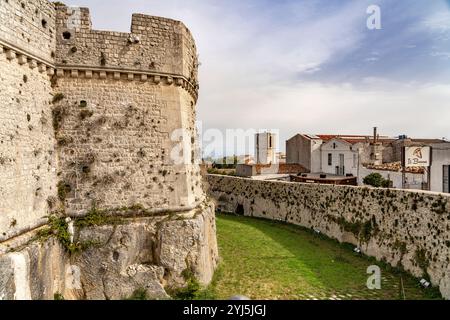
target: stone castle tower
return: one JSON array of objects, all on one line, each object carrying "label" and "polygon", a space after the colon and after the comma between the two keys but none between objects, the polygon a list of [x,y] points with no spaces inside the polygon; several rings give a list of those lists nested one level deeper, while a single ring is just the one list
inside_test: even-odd
[{"label": "stone castle tower", "polygon": [[[70,298],[119,299],[131,295],[135,289],[145,288],[150,296],[166,297],[165,289],[183,287],[187,271],[205,284],[210,281],[217,261],[214,208],[206,199],[198,164],[195,122],[198,91],[197,69],[198,65],[195,43],[189,30],[179,21],[137,14],[133,15],[130,33],[111,32],[93,30],[88,9],[56,5],[44,0],[1,0],[0,8],[0,182],[0,299],[51,299],[56,292]],[[56,224],[70,235],[70,243],[63,237]],[[46,232],[56,236],[43,237]]]}]

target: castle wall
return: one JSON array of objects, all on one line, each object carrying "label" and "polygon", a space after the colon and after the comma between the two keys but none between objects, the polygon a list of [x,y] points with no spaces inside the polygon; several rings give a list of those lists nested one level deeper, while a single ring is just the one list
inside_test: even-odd
[{"label": "castle wall", "polygon": [[[104,67],[124,70],[151,71],[155,73],[179,75],[193,82],[197,82],[197,59],[195,43],[188,29],[181,22],[165,18],[134,14],[132,18],[131,33],[92,30],[89,9],[82,7],[78,13],[65,7],[59,7],[57,19],[57,46],[56,63],[62,66]],[[65,38],[63,33],[70,33],[70,39]]]},{"label": "castle wall", "polygon": [[243,209],[245,215],[281,221],[315,229],[328,236],[360,247],[365,254],[387,262],[394,266],[400,266],[418,277],[428,275],[435,286],[439,286],[442,294],[445,298],[450,299],[450,199],[449,195],[426,192],[414,192],[401,190],[375,189],[356,187],[305,184],[284,182],[264,181],[213,175],[209,175],[210,195],[217,200],[219,210],[226,212],[239,212]]},{"label": "castle wall", "polygon": [[[61,67],[58,71],[55,92],[64,98],[54,105],[61,115],[56,130],[60,160],[60,180],[69,190],[65,201],[67,212],[72,215],[83,214],[94,206],[111,209],[139,206],[152,210],[186,210],[199,204],[204,198],[198,165],[195,161],[196,151],[195,108],[197,95],[195,85],[197,68],[195,46],[186,27],[180,22],[162,18],[133,15],[131,33],[123,33],[92,30],[88,9],[82,8],[77,12],[65,7],[58,7],[57,32],[58,42],[56,60]],[[177,132],[183,129],[184,153],[186,157],[179,162],[172,155],[179,145],[181,138]],[[190,79],[189,69],[194,76]]]},{"label": "castle wall", "polygon": [[[53,4],[45,0],[0,0],[0,178],[0,299],[52,299],[55,293],[60,293],[69,299],[121,299],[130,295],[137,289],[145,288],[150,297],[167,297],[165,290],[170,287],[176,289],[186,284],[185,271],[190,270],[204,285],[210,282],[217,263],[214,208],[205,198],[200,175],[195,124],[195,108],[198,93],[196,48],[190,32],[180,21],[134,14],[130,34],[92,30],[88,8],[75,9]],[[106,222],[86,227],[75,226],[75,222],[87,215],[94,206]],[[70,270],[80,270],[81,289],[67,288],[73,276]],[[108,224],[113,214],[120,215],[120,227]],[[56,225],[46,217],[52,214],[59,216]],[[99,248],[88,241],[107,241]],[[103,268],[105,260],[109,271],[106,276]],[[74,247],[81,251],[76,256],[72,251]]]},{"label": "castle wall", "polygon": [[[206,285],[211,281],[218,262],[214,206],[206,206],[198,210],[191,210],[179,216],[164,216],[126,219],[114,225],[105,225],[76,228],[74,237],[77,242],[90,244],[88,248],[70,255],[57,239],[51,238],[38,241],[18,240],[0,244],[0,300],[53,300],[55,294],[62,295],[65,299],[118,300],[129,298],[138,289],[145,289],[149,298],[169,299],[166,290],[179,288],[185,285],[185,271],[190,270],[202,284]],[[8,252],[8,246],[16,249],[12,252]]]},{"label": "castle wall", "polygon": [[102,208],[113,208],[129,207],[140,204],[148,208],[170,209],[174,207],[191,206],[202,199],[193,199],[189,183],[191,178],[184,163],[179,165],[173,163],[170,154],[177,142],[172,142],[170,137],[174,130],[184,127],[179,88],[174,86],[162,86],[149,82],[110,79],[98,79],[72,78],[69,76],[59,79],[55,89],[66,97],[55,106],[63,109],[64,115],[56,133],[61,167],[60,181],[70,186],[66,204],[67,213],[84,213],[95,205]]},{"label": "castle wall", "polygon": [[48,0],[2,0],[0,3],[0,34],[0,43],[10,45],[20,49],[27,53],[48,63],[53,63],[56,45],[55,28],[55,8]]},{"label": "castle wall", "polygon": [[[52,91],[49,74],[53,70],[39,59],[50,60],[56,42],[50,38],[54,28],[51,17],[55,13],[47,1],[23,1],[11,0],[0,2],[0,99],[1,103],[0,118],[0,241],[7,239],[33,228],[45,222],[44,216],[48,215],[49,205],[56,194],[56,171],[57,163],[51,113]],[[44,18],[47,22],[46,28],[41,25]]]}]

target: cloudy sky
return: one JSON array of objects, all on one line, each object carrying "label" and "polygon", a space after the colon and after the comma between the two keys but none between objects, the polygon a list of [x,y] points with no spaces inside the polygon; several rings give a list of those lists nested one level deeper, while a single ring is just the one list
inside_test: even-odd
[{"label": "cloudy sky", "polygon": [[[94,28],[129,32],[131,14],[137,12],[182,20],[191,30],[197,42],[201,64],[200,71],[201,92],[198,107],[198,117],[204,131],[210,128],[224,129],[277,129],[280,133],[280,149],[284,150],[284,141],[299,132],[308,133],[370,134],[373,126],[378,126],[381,134],[395,136],[406,134],[413,137],[450,138],[450,0],[278,0],[65,0],[67,4],[91,7]],[[367,7],[377,4],[381,9],[381,30],[367,29]]]}]

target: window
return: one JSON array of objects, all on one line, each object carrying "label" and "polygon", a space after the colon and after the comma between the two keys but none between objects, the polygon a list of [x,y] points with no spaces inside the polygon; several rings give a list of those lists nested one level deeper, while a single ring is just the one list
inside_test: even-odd
[{"label": "window", "polygon": [[269,139],[269,148],[272,148],[272,136],[270,136]]},{"label": "window", "polygon": [[446,193],[450,193],[450,165],[447,165],[443,166],[443,192]]},{"label": "window", "polygon": [[353,154],[353,167],[356,168],[357,166],[358,159],[357,154]]},{"label": "window", "polygon": [[332,155],[330,152],[328,155],[328,165],[331,166],[332,166]]},{"label": "window", "polygon": [[343,154],[339,154],[339,170],[338,175],[344,176],[345,174],[345,155]]}]

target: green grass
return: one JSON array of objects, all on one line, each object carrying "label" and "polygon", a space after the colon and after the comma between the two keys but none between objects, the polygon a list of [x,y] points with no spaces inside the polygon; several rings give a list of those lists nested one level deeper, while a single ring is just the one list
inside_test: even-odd
[{"label": "green grass", "polygon": [[382,290],[369,290],[366,285],[369,276],[366,272],[368,266],[373,265],[374,261],[353,252],[349,246],[341,245],[334,241],[299,227],[266,220],[218,214],[217,219],[218,240],[221,259],[221,263],[210,286],[197,297],[201,299],[227,299],[235,295],[243,295],[253,299],[284,299],[288,300],[325,299],[403,299],[401,283],[403,284],[406,299],[425,299],[435,297],[435,289],[427,290],[420,288],[416,279],[378,263],[382,271]]}]

